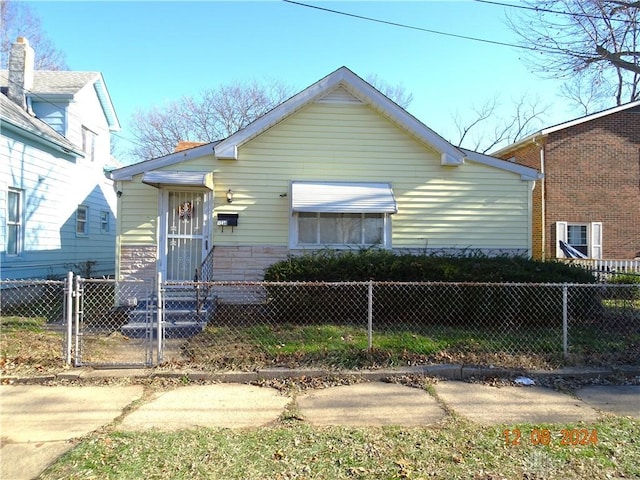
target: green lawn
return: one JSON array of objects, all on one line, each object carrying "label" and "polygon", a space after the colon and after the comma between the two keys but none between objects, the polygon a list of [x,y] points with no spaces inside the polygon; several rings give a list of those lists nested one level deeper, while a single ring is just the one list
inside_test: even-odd
[{"label": "green lawn", "polygon": [[[168,433],[151,431],[131,433],[111,432],[95,434],[85,439],[41,476],[41,480],[98,478],[105,479],[243,479],[473,479],[482,480],[505,479],[579,479],[640,478],[640,422],[622,418],[608,418],[590,425],[518,425],[523,434],[521,445],[508,445],[503,430],[512,426],[483,427],[449,416],[445,421],[432,427],[414,428],[387,427],[353,428],[337,427],[315,428],[297,419],[283,418],[276,426],[239,430],[202,428]],[[562,445],[558,434],[562,428],[587,428],[598,431],[598,444]],[[554,433],[550,445],[533,445],[529,432],[545,428]]]}]

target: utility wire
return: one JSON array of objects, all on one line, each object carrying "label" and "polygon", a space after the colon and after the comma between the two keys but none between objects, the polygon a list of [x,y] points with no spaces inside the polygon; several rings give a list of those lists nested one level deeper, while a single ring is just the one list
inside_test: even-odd
[{"label": "utility wire", "polygon": [[400,23],[383,20],[365,16],[340,11],[290,0],[281,0],[287,3],[331,13],[359,19],[362,20],[384,24],[397,27],[420,31],[433,34],[467,40],[508,47],[540,52],[546,52],[553,53],[553,51],[529,46],[497,41],[439,31]]}]

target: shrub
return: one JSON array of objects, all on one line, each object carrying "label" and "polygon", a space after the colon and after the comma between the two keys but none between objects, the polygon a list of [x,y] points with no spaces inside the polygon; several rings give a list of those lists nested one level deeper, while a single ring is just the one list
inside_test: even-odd
[{"label": "shrub", "polygon": [[346,251],[324,250],[299,256],[291,256],[287,259],[276,263],[265,269],[265,281],[318,281],[329,282],[374,280],[379,281],[427,282],[463,282],[556,283],[595,283],[596,279],[587,271],[579,266],[558,262],[543,262],[515,256],[489,257],[478,253],[467,255],[432,255],[396,254],[390,250],[365,249],[356,251]]},{"label": "shrub", "polygon": [[[463,255],[426,255],[396,254],[387,250],[368,249],[357,251],[323,251],[292,257],[272,265],[265,271],[265,281],[300,282],[357,282],[373,280],[377,282],[415,282],[410,285],[377,284],[375,296],[375,315],[377,319],[394,320],[406,319],[415,322],[478,325],[491,325],[517,322],[538,325],[550,325],[562,316],[562,290],[558,287],[551,287],[541,295],[536,289],[522,288],[508,290],[489,285],[468,285],[461,290],[442,285],[426,285],[426,282],[493,283],[596,283],[592,274],[578,266],[557,262],[541,262],[513,256],[491,257],[479,254]],[[272,305],[280,320],[308,321],[310,316],[316,318],[326,316],[316,312],[340,304],[340,308],[331,308],[331,319],[350,322],[358,312],[366,312],[366,295],[352,296],[345,301],[345,293],[325,288],[300,288],[280,285],[268,288]],[[597,297],[573,305],[572,316],[583,317],[589,312],[597,311],[600,303]]]},{"label": "shrub", "polygon": [[612,299],[633,300],[640,300],[640,275],[634,274],[616,274],[611,276],[607,279],[607,283],[611,285],[619,285],[619,287],[609,287],[605,294],[606,298]]}]

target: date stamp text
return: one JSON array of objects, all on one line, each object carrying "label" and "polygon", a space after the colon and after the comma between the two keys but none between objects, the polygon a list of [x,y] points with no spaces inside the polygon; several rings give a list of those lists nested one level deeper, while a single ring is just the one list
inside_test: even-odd
[{"label": "date stamp text", "polygon": [[596,429],[577,428],[569,429],[562,429],[558,432],[553,432],[547,429],[532,429],[528,434],[515,427],[514,429],[507,429],[503,431],[504,440],[507,446],[517,446],[525,444],[527,442],[531,445],[538,445],[547,446],[551,445],[570,446],[589,446],[598,444],[598,434]]}]

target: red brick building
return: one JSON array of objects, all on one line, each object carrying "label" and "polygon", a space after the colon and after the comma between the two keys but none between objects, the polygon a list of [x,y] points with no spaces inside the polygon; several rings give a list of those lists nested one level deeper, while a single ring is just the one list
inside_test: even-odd
[{"label": "red brick building", "polygon": [[533,257],[539,259],[550,259],[566,257],[559,245],[561,239],[590,258],[603,259],[631,259],[640,257],[640,101],[636,101],[542,130],[491,155],[534,168],[544,173],[544,179],[537,181],[533,195]]}]

